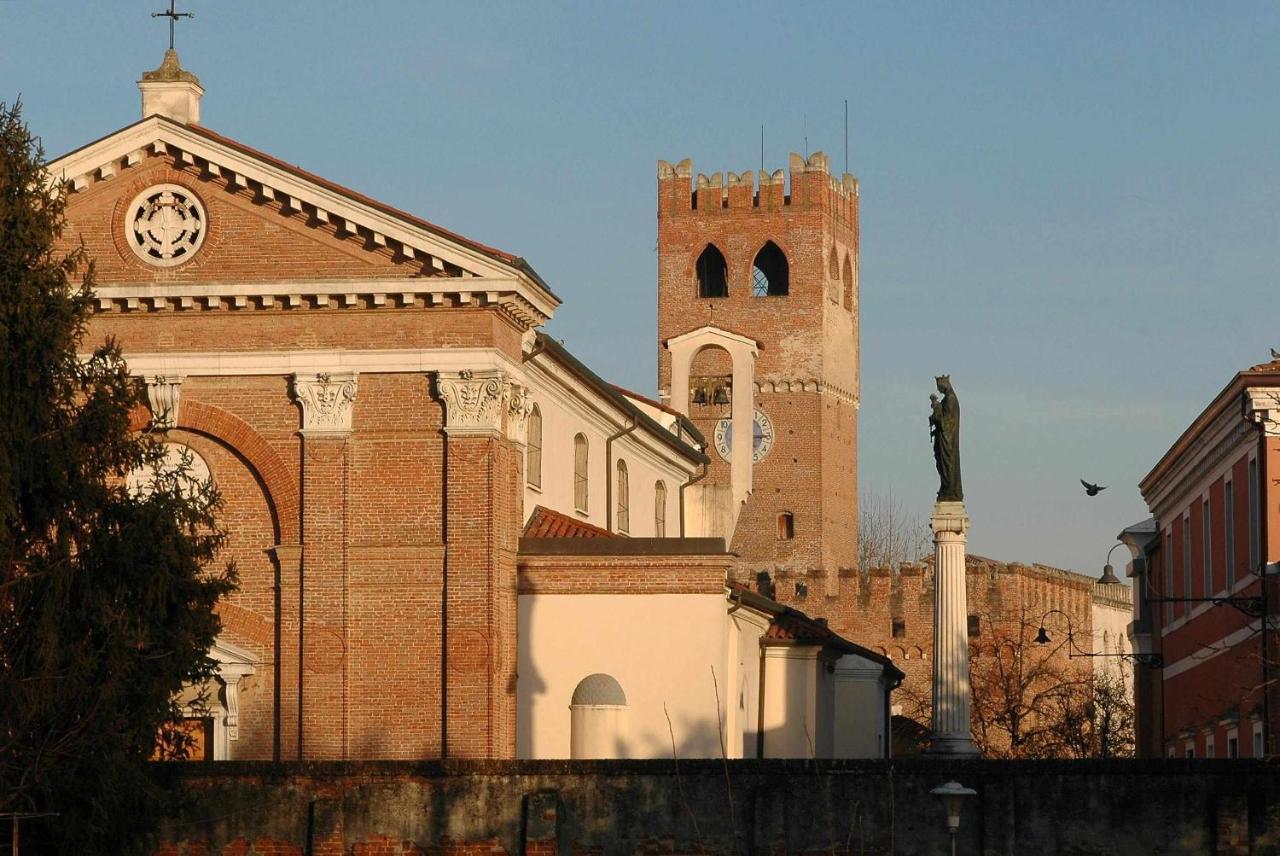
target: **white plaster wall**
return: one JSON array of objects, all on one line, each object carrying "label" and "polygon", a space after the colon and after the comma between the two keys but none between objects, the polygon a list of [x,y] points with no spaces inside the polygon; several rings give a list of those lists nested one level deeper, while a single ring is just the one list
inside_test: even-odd
[{"label": "white plaster wall", "polygon": [[[727,670],[728,607],[722,595],[525,595],[519,596],[517,712],[517,758],[570,758],[571,720],[569,706],[575,686],[587,675],[599,672],[616,678],[627,698],[627,739],[618,756],[638,758],[670,758],[673,731],[679,757],[720,757],[721,751],[716,717],[730,680]],[[718,706],[712,676],[713,665],[721,694]],[[663,703],[672,723],[669,729]]]},{"label": "white plaster wall", "polygon": [[[793,758],[823,757],[821,743],[829,743],[830,727],[825,741],[821,733],[818,718],[819,700],[823,689],[819,675],[821,668],[816,647],[766,647],[764,651],[764,685],[763,725],[766,757]],[[827,703],[832,703],[828,686]]]},{"label": "white plaster wall", "polygon": [[729,656],[730,680],[725,683],[729,691],[726,708],[726,729],[729,757],[757,758],[760,715],[759,703],[760,639],[770,624],[770,617],[748,608],[739,608],[730,613]]},{"label": "white plaster wall", "polygon": [[856,655],[845,655],[837,662],[834,677],[834,713],[833,756],[839,758],[884,758],[889,734],[889,724],[886,720],[884,670],[879,664]]},{"label": "white plaster wall", "polygon": [[[1125,609],[1095,602],[1091,607],[1094,652],[1111,654],[1130,653],[1132,649],[1128,636],[1128,626],[1133,617],[1131,608]],[[1108,671],[1120,675],[1132,693],[1133,675],[1132,664],[1126,659],[1119,657],[1097,657],[1093,662],[1095,675]]]}]

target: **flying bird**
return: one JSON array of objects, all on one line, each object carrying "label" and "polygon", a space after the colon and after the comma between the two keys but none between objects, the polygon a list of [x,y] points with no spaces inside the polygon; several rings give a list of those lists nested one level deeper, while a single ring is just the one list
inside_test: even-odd
[{"label": "flying bird", "polygon": [[1095,496],[1099,493],[1107,488],[1104,486],[1089,483],[1081,479],[1081,483],[1085,489],[1088,496]]}]

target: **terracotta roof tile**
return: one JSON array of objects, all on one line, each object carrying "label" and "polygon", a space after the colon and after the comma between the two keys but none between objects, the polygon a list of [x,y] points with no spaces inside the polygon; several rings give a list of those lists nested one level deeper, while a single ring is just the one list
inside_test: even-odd
[{"label": "terracotta roof tile", "polygon": [[556,511],[551,510],[539,505],[534,510],[523,532],[523,537],[530,538],[616,538],[621,537],[609,531]]}]

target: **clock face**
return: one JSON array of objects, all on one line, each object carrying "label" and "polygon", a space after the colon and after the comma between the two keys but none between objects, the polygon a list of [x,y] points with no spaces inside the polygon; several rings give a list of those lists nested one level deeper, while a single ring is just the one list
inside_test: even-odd
[{"label": "clock face", "polygon": [[[753,421],[753,462],[758,464],[768,455],[774,440],[774,430],[769,417],[756,409]],[[733,427],[731,419],[721,419],[716,426],[714,434],[715,448],[723,460],[730,461],[733,441]]]}]

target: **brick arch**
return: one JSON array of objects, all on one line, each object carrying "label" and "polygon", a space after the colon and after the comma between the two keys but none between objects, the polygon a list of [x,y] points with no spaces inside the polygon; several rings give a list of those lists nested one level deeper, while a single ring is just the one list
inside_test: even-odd
[{"label": "brick arch", "polygon": [[223,443],[244,459],[264,487],[267,500],[275,520],[278,542],[282,544],[299,544],[299,502],[297,486],[284,460],[274,448],[247,422],[221,408],[184,397],[179,408],[178,428],[206,435]]}]

